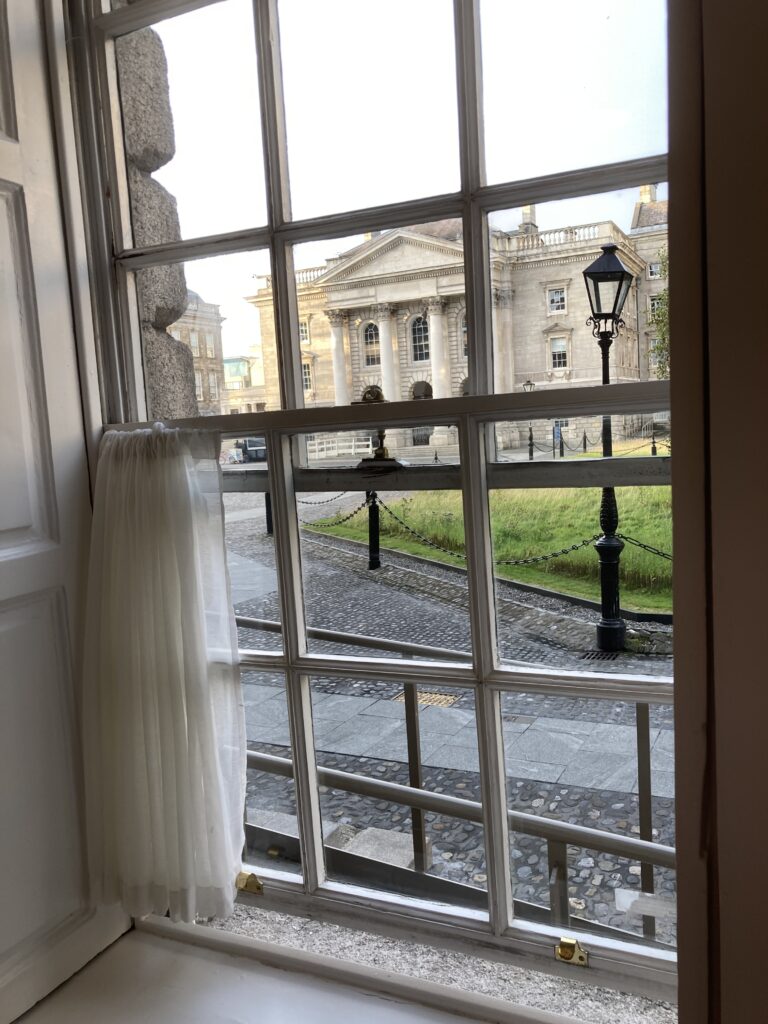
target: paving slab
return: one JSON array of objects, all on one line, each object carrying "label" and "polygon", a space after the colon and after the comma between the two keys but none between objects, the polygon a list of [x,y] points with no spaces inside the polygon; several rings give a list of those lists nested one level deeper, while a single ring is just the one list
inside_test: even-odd
[{"label": "paving slab", "polygon": [[258,719],[250,722],[246,715],[246,734],[248,742],[262,744],[275,744],[290,747],[290,731],[288,721],[271,723]]},{"label": "paving slab", "polygon": [[582,752],[568,762],[558,781],[563,784],[578,786],[586,788],[612,790],[619,792],[632,792],[637,780],[637,764],[635,758],[616,753],[610,753],[590,750]]},{"label": "paving slab", "polygon": [[508,758],[505,763],[506,777],[511,780],[522,779],[549,782],[558,782],[566,766],[562,764],[553,764],[541,762],[523,761]]},{"label": "paving slab", "polygon": [[277,576],[274,568],[266,563],[237,554],[228,548],[227,553],[227,562],[229,571],[232,600],[234,604],[267,596],[277,590]]},{"label": "paving slab", "polygon": [[[584,742],[583,750],[595,750],[636,756],[637,746],[637,736],[636,729],[632,726],[608,724],[598,724]],[[659,729],[651,728],[650,733],[650,742],[652,746],[658,735]]]},{"label": "paving slab", "polygon": [[326,723],[331,724],[332,720],[319,720],[320,736],[316,738],[316,747],[329,752],[347,754],[358,756],[368,756],[369,752],[380,745],[393,734],[397,734],[403,728],[400,722],[368,716],[357,715],[341,723],[334,723],[335,727],[326,733],[323,727]]},{"label": "paving slab", "polygon": [[479,772],[479,761],[477,747],[465,746],[460,746],[451,741],[438,747],[433,751],[423,756],[422,760],[425,765],[463,771]]},{"label": "paving slab", "polygon": [[404,720],[404,702],[389,699],[378,699],[365,708],[360,711],[362,715]]},{"label": "paving slab", "polygon": [[366,708],[376,702],[374,698],[358,697],[340,694],[313,692],[312,697],[312,710],[313,720],[332,719],[339,721],[345,721],[359,714]]},{"label": "paving slab", "polygon": [[507,744],[507,756],[514,759],[557,764],[568,764],[578,753],[584,742],[584,735],[578,735],[558,729],[540,728],[537,719],[525,732],[518,736],[512,736]]},{"label": "paving slab", "polygon": [[455,735],[463,729],[468,726],[476,730],[474,709],[445,708],[434,706],[420,707],[419,722],[422,735],[438,734],[449,735]]},{"label": "paving slab", "polygon": [[[674,785],[674,771],[656,770],[652,769],[651,776],[651,790],[653,795],[659,797],[674,798],[675,794]],[[638,793],[639,790],[636,782],[631,792]]]},{"label": "paving slab", "polygon": [[243,683],[243,693],[244,703],[246,707],[259,705],[272,698],[280,696],[284,692],[281,688],[262,685],[254,683]]},{"label": "paving slab", "polygon": [[656,740],[654,744],[654,749],[662,750],[672,754],[674,754],[674,729],[660,729]]}]

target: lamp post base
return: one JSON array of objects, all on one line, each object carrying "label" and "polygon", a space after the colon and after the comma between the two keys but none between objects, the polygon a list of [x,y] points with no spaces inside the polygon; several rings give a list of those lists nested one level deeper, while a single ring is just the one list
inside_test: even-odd
[{"label": "lamp post base", "polygon": [[626,633],[626,627],[623,620],[602,620],[597,624],[596,631],[596,641],[598,650],[602,652],[618,652],[624,650]]}]

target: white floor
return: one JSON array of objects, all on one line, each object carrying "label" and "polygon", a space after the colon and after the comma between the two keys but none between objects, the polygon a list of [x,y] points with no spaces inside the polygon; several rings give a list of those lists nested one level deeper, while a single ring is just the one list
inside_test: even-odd
[{"label": "white floor", "polygon": [[247,959],[135,931],[127,934],[21,1019],[24,1024],[337,1024],[354,1021],[363,1024],[460,1024],[474,1024],[478,1022],[363,992],[340,984],[264,966]]}]

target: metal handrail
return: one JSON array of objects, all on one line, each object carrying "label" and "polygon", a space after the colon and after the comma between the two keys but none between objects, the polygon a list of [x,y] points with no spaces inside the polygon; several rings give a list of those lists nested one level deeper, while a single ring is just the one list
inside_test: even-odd
[{"label": "metal handrail", "polygon": [[[560,842],[651,864],[659,867],[676,868],[676,848],[631,837],[618,835],[583,826],[571,824],[519,811],[507,811],[509,827],[517,832],[551,842]],[[397,783],[369,778],[353,773],[317,766],[318,782],[323,785],[403,805],[483,824],[482,805],[477,802],[425,790],[416,789]],[[289,759],[253,751],[247,751],[247,768],[293,778],[293,764]]]},{"label": "metal handrail", "polygon": [[[405,656],[410,655],[419,656],[432,660],[447,660],[451,659],[471,663],[472,659],[471,653],[437,647],[373,637],[358,634],[335,631],[313,627],[306,627],[308,637],[329,642],[345,643],[362,647],[389,651]],[[236,626],[276,633],[282,633],[282,624],[276,621],[243,616],[235,616]]]}]

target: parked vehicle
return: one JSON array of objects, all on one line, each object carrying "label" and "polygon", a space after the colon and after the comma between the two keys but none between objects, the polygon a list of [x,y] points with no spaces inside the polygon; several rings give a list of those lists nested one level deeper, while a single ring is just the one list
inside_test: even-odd
[{"label": "parked vehicle", "polygon": [[235,446],[243,453],[243,462],[266,461],[267,455],[266,443],[264,437],[247,437],[242,441],[238,441]]}]

